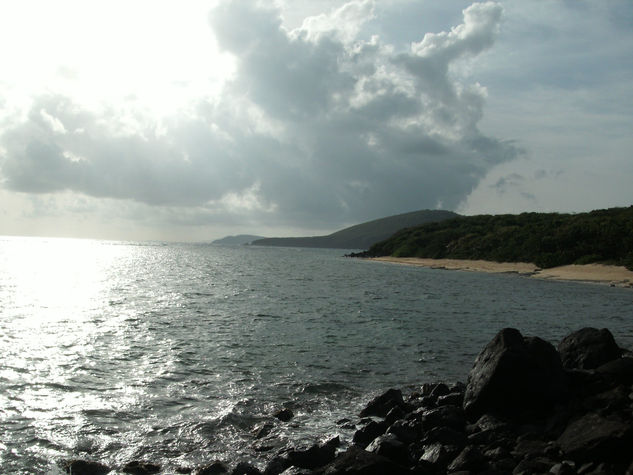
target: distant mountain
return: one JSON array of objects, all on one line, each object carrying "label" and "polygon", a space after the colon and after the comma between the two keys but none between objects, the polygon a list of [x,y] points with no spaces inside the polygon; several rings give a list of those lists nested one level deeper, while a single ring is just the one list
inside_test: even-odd
[{"label": "distant mountain", "polygon": [[328,248],[349,249],[366,249],[376,243],[386,239],[401,229],[427,223],[441,221],[459,216],[454,212],[439,210],[422,210],[388,217],[375,220],[349,227],[326,236],[300,237],[274,238],[265,238],[254,241],[252,245],[270,246]]},{"label": "distant mountain", "polygon": [[369,250],[355,255],[361,257],[374,257],[383,256],[462,259],[480,259],[501,262],[530,262],[544,268],[573,264],[603,263],[624,266],[633,271],[633,206],[626,208],[613,208],[573,214],[549,213],[524,213],[516,215],[494,215],[462,216],[455,219],[405,229],[395,234],[388,239],[371,246]]},{"label": "distant mountain", "polygon": [[264,238],[262,236],[252,235],[247,235],[241,234],[243,235],[229,236],[225,237],[221,239],[215,240],[211,243],[218,245],[241,245],[250,244],[254,241]]}]

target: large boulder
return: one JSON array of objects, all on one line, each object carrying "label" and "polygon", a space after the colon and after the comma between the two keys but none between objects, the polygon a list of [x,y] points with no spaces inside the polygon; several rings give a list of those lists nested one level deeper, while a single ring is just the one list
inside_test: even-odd
[{"label": "large boulder", "polygon": [[602,365],[620,357],[623,352],[616,343],[612,334],[608,329],[599,329],[587,327],[572,333],[564,338],[559,344],[558,348],[563,366],[569,369],[595,369]]},{"label": "large boulder", "polygon": [[543,416],[558,402],[565,400],[567,393],[566,375],[558,353],[552,345],[537,337],[523,337],[517,329],[507,328],[502,330],[491,340],[477,357],[469,375],[463,406],[469,420],[473,421],[485,414],[491,414],[511,420],[521,421]]}]

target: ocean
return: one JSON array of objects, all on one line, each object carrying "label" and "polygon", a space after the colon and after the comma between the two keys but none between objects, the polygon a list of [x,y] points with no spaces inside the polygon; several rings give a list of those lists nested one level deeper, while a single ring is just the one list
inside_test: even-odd
[{"label": "ocean", "polygon": [[[59,461],[71,459],[96,460],[115,467],[136,459],[160,464],[166,474],[218,460],[229,462],[248,461],[260,466],[281,446],[306,444],[337,434],[349,442],[354,430],[337,422],[354,416],[371,397],[391,387],[412,389],[425,382],[465,380],[475,356],[500,328],[515,327],[525,335],[537,335],[555,344],[565,335],[584,326],[608,327],[622,347],[633,348],[633,291],[583,283],[542,281],[512,274],[485,274],[411,267],[346,258],[343,250],[251,247],[222,247],[214,245],[0,237],[0,472],[5,473],[60,473]],[[288,423],[277,421],[271,414],[287,406],[296,416]],[[255,432],[267,422],[272,430],[268,437],[257,439]]]}]

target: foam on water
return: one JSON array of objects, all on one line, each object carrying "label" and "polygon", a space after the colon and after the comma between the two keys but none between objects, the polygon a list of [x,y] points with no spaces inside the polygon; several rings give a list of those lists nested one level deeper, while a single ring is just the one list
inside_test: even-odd
[{"label": "foam on water", "polygon": [[[400,387],[438,380],[464,380],[476,354],[500,328],[510,326],[553,341],[582,326],[610,327],[620,344],[631,348],[632,291],[595,285],[539,281],[511,275],[490,275],[407,267],[342,258],[343,251],[173,244],[131,243],[25,238],[0,238],[0,463],[3,473],[55,472],[57,461],[69,458],[95,459],[117,467],[131,460],[151,460],[169,469],[194,466],[216,459],[262,461],[267,455],[256,448],[305,443],[336,432],[349,439],[351,430],[339,427],[335,421],[353,415],[372,394],[392,386]],[[279,423],[270,415],[280,407],[292,407],[296,417],[289,423]],[[255,430],[267,421],[275,424],[269,440],[256,441]]]}]

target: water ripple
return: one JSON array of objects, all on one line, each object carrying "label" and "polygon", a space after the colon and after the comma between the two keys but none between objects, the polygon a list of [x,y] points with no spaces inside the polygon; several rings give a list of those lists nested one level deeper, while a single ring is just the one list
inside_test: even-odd
[{"label": "water ripple", "polygon": [[[210,246],[25,239],[0,239],[0,430],[0,465],[5,473],[53,471],[58,460],[87,455],[117,466],[134,459],[154,460],[173,472],[176,467],[192,467],[215,458],[232,459],[267,456],[255,447],[253,429],[263,422],[273,423],[273,446],[310,440],[316,434],[343,433],[334,421],[355,413],[365,399],[386,387],[412,385],[431,379],[463,380],[475,355],[498,328],[514,325],[527,334],[537,334],[552,341],[581,326],[609,327],[624,347],[633,343],[627,317],[633,308],[630,291],[605,287],[535,281],[515,276],[497,276],[402,267],[341,258],[341,251],[214,247]],[[281,407],[293,407],[296,422],[282,425],[271,415]]]}]

